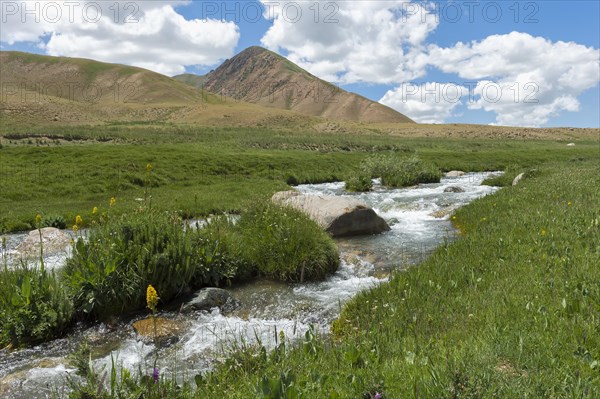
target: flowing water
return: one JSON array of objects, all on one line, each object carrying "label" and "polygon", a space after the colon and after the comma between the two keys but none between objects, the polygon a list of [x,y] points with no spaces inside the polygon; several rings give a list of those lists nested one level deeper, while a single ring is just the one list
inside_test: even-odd
[{"label": "flowing water", "polygon": [[[342,304],[357,293],[386,281],[391,271],[408,267],[423,260],[439,245],[456,237],[448,217],[453,210],[475,199],[494,192],[498,189],[480,184],[490,173],[473,173],[457,178],[445,178],[438,184],[426,184],[411,188],[389,190],[376,183],[373,192],[357,194],[346,193],[341,182],[298,186],[297,190],[310,195],[332,195],[354,197],[367,203],[391,225],[391,231],[378,235],[337,239],[341,257],[341,265],[338,271],[324,281],[292,285],[265,281],[258,281],[231,288],[230,292],[242,305],[234,311],[223,315],[219,310],[182,315],[172,312],[165,312],[161,315],[181,322],[185,332],[176,344],[160,350],[159,368],[164,375],[176,374],[179,379],[189,378],[209,368],[214,361],[221,359],[232,344],[260,342],[268,348],[274,347],[277,334],[282,330],[288,338],[300,337],[311,325],[326,333],[330,324],[339,313]],[[112,361],[134,371],[150,372],[154,356],[154,347],[137,339],[129,321],[116,320],[112,323],[80,328],[65,338],[30,349],[12,352],[0,351],[0,398],[31,399],[51,397],[52,389],[58,389],[60,394],[67,375],[74,375],[65,357],[84,340],[89,341],[93,349],[95,367],[110,367]],[[14,248],[26,237],[22,233],[8,236],[8,252],[14,254]],[[56,255],[46,261],[51,267],[57,268],[69,253]],[[460,187],[464,192],[444,192],[450,186]]]}]

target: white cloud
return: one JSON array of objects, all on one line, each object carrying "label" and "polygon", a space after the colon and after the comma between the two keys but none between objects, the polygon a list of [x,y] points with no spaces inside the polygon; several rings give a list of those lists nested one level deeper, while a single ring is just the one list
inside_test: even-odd
[{"label": "white cloud", "polygon": [[275,51],[287,50],[289,59],[314,74],[324,79],[344,84],[359,82],[386,83],[409,81],[425,75],[424,59],[419,56],[421,46],[430,32],[436,28],[437,22],[423,6],[405,1],[377,1],[313,2],[280,1],[278,6],[270,6],[273,2],[262,0],[267,8],[265,16],[273,20],[273,24],[260,41],[264,46]]},{"label": "white cloud", "polygon": [[564,111],[578,111],[580,105],[577,97],[584,91],[597,85],[600,79],[600,52],[596,49],[571,42],[553,42],[540,37],[534,37],[526,33],[512,32],[508,34],[490,36],[479,42],[475,41],[467,44],[461,43],[445,49],[432,44],[428,49],[428,63],[447,73],[456,73],[459,77],[473,82],[475,99],[469,102],[469,109],[481,109],[496,113],[496,124],[509,125],[542,126],[553,117]]},{"label": "white cloud", "polygon": [[[175,10],[175,6],[187,3],[187,1],[143,1],[139,2],[121,1],[102,2],[88,1],[71,2],[38,1],[34,2],[1,2],[2,17],[0,41],[10,44],[17,42],[35,42],[50,55],[91,58],[102,61],[128,64],[146,68],[168,75],[183,73],[186,65],[212,65],[232,55],[240,37],[239,29],[235,23],[212,19],[200,20],[187,20]],[[16,10],[12,7],[8,3],[17,5]],[[24,14],[26,10],[31,14]]]},{"label": "white cloud", "polygon": [[442,84],[434,82],[429,82],[418,85],[410,84],[404,84],[386,93],[380,102],[410,117],[417,122],[422,123],[442,123],[452,115],[456,107],[462,104],[461,98],[469,94],[468,88],[452,83],[446,84]]}]

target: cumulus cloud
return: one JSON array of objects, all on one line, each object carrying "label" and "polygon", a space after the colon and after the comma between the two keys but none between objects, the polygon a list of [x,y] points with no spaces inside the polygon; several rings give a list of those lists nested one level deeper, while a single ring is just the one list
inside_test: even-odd
[{"label": "cumulus cloud", "polygon": [[435,17],[426,18],[429,12],[423,5],[405,1],[388,1],[307,2],[279,1],[275,7],[269,0],[262,0],[266,7],[265,17],[273,20],[273,24],[260,41],[269,49],[280,52],[285,49],[289,59],[321,78],[343,84],[361,82],[386,83],[409,81],[425,75],[425,59],[420,56],[420,48],[430,32],[436,28],[438,23]]},{"label": "cumulus cloud", "polygon": [[430,82],[417,85],[408,83],[387,92],[379,102],[409,116],[418,123],[442,123],[453,114],[454,109],[462,103],[461,99],[469,94],[469,89],[465,87],[452,83],[443,84],[435,82]]},{"label": "cumulus cloud", "polygon": [[466,44],[460,42],[450,48],[441,48],[432,44],[428,49],[428,63],[446,73],[454,73],[473,84],[474,100],[469,102],[469,109],[482,109],[496,113],[496,124],[538,126],[544,125],[553,117],[564,111],[578,111],[580,106],[577,97],[584,91],[597,85],[600,79],[599,50],[572,42],[553,42],[541,37],[534,37],[526,33],[513,32],[503,35],[492,35],[480,41],[476,41]]},{"label": "cumulus cloud", "polygon": [[48,55],[91,58],[102,61],[128,64],[150,69],[168,75],[183,73],[186,65],[212,65],[232,55],[240,37],[239,29],[235,23],[212,19],[200,19],[187,20],[175,10],[176,6],[188,3],[188,1],[144,1],[140,2],[120,1],[103,2],[91,1],[68,2],[37,1],[33,2],[2,2],[1,41],[10,44],[17,42],[36,42]]}]

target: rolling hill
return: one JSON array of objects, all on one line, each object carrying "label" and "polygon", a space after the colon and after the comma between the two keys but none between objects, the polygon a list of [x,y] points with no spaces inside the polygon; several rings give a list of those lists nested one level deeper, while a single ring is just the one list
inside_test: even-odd
[{"label": "rolling hill", "polygon": [[219,95],[268,107],[295,111],[306,115],[323,117],[329,119],[362,122],[378,122],[413,123],[409,118],[388,107],[353,93],[345,91],[309,73],[280,55],[260,47],[254,46],[243,51],[206,75],[202,76],[187,74],[176,76],[175,79]]},{"label": "rolling hill", "polygon": [[47,56],[13,51],[1,51],[0,56],[0,115],[3,129],[13,125],[18,128],[46,123],[61,124],[100,124],[118,122],[151,122],[196,123],[206,125],[261,126],[310,126],[320,122],[291,111],[280,110],[220,97],[160,74],[140,68],[85,59]]}]

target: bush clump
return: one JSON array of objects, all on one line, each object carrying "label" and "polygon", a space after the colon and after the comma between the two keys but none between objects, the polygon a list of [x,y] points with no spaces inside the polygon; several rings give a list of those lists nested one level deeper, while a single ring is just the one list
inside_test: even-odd
[{"label": "bush clump", "polygon": [[333,240],[310,218],[298,210],[269,203],[254,205],[243,211],[237,223],[230,220],[213,222],[205,229],[207,233],[217,235],[220,242],[226,242],[223,246],[231,250],[230,257],[236,258],[246,272],[262,277],[278,280],[293,282],[323,278],[338,269],[339,263],[339,253]]},{"label": "bush clump", "polygon": [[9,269],[5,265],[3,270],[0,274],[0,333],[0,342],[2,346],[9,344],[16,347],[26,344],[36,344],[63,334],[70,324],[72,319],[73,309],[71,301],[54,272],[45,270],[41,267],[23,264],[18,267]]},{"label": "bush clump", "polygon": [[363,170],[359,170],[359,171],[349,177],[345,182],[345,190],[352,192],[367,192],[371,190],[373,185],[371,177],[371,174]]},{"label": "bush clump", "polygon": [[415,185],[421,183],[439,183],[442,176],[441,170],[433,164],[422,160],[416,156],[412,156],[407,158],[401,158],[391,155],[376,154],[368,158],[361,163],[360,168],[364,173],[370,175],[371,178],[381,178],[382,184],[389,187],[405,187]]},{"label": "bush clump", "polygon": [[52,227],[60,229],[65,229],[66,227],[66,221],[63,216],[57,215],[50,215],[43,218],[41,227]]},{"label": "bush clump", "polygon": [[208,285],[218,286],[222,281],[232,278],[236,271],[230,264],[221,261],[218,242],[212,242],[193,229],[183,229],[181,219],[172,213],[152,211],[143,211],[132,215],[126,214],[91,229],[86,241],[81,237],[75,243],[72,257],[68,260],[64,271],[65,277],[79,315],[87,318],[102,319],[109,315],[143,308],[145,303],[145,288],[151,283],[158,291],[163,301],[168,301],[195,288]]}]

